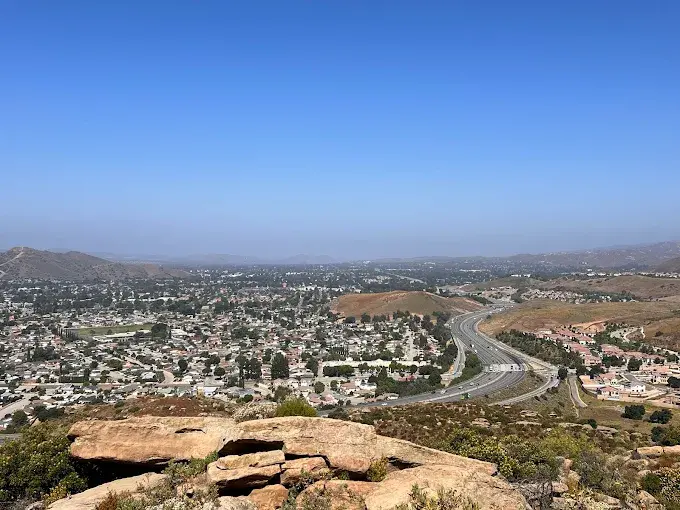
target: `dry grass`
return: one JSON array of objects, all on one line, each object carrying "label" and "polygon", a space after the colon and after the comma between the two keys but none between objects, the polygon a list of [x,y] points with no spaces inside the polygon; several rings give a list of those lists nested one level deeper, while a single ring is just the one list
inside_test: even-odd
[{"label": "dry grass", "polygon": [[484,397],[480,397],[479,400],[484,403],[489,403],[498,402],[517,396],[525,394],[537,389],[545,383],[546,381],[532,371],[529,371],[526,375],[518,384],[491,393]]},{"label": "dry grass", "polygon": [[332,306],[334,311],[345,316],[353,316],[358,317],[364,313],[371,315],[391,314],[397,311],[407,311],[418,315],[431,314],[435,312],[446,312],[457,314],[478,310],[483,307],[475,301],[465,298],[447,298],[421,291],[394,291],[385,293],[348,294],[342,296],[335,300]]},{"label": "dry grass", "polygon": [[600,292],[621,294],[627,292],[641,299],[655,299],[680,295],[680,279],[658,278],[636,275],[622,275],[624,276],[585,279],[559,278],[544,283],[538,286],[544,289],[558,289],[571,290],[579,292]]},{"label": "dry grass", "polygon": [[129,399],[115,405],[87,405],[73,414],[71,419],[77,419],[88,418],[104,420],[119,419],[135,416],[176,416],[180,417],[193,416],[232,416],[235,407],[217,400],[200,397],[144,397],[140,398]]},{"label": "dry grass", "polygon": [[[572,325],[579,325],[585,327],[603,327],[606,322],[617,322],[635,326],[645,326],[646,338],[653,337],[657,330],[668,336],[680,332],[680,313],[680,304],[666,301],[641,302],[572,304],[547,300],[534,300],[520,305],[500,314],[495,314],[480,324],[480,329],[488,334],[496,334],[501,331],[511,329],[534,331]],[[673,328],[666,331],[662,328]]]}]

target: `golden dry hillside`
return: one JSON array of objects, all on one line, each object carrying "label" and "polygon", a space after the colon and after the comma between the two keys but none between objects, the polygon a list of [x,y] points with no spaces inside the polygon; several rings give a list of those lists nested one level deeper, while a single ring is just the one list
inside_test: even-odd
[{"label": "golden dry hillside", "polygon": [[353,316],[358,317],[364,313],[371,315],[391,314],[397,311],[408,311],[414,314],[422,315],[437,312],[448,312],[454,314],[459,314],[482,309],[481,305],[475,301],[461,297],[447,298],[421,291],[394,291],[385,293],[348,294],[340,297],[333,302],[332,310],[345,316]]},{"label": "golden dry hillside", "polygon": [[593,278],[584,280],[580,279],[559,278],[537,285],[543,289],[550,289],[571,290],[579,292],[586,292],[629,293],[640,299],[656,299],[680,295],[680,279],[650,277],[638,275],[624,275],[613,277]]},{"label": "golden dry hillside", "polygon": [[554,328],[560,326],[576,325],[596,331],[604,328],[605,323],[610,322],[623,323],[634,326],[643,326],[647,340],[655,344],[675,348],[680,347],[680,303],[669,301],[574,304],[545,300],[537,300],[526,302],[507,311],[493,315],[481,323],[480,328],[485,333],[494,335],[503,330],[514,329],[529,331]]}]

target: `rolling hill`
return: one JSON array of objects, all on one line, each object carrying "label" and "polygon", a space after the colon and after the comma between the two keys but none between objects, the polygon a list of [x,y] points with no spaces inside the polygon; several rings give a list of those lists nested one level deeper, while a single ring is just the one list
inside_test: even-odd
[{"label": "rolling hill", "polygon": [[680,295],[680,279],[668,278],[660,278],[638,275],[620,275],[622,276],[580,279],[563,277],[544,282],[535,287],[548,290],[564,290],[581,292],[630,293],[638,299],[657,299]]},{"label": "rolling hill", "polygon": [[668,260],[658,266],[657,266],[656,270],[661,272],[674,273],[680,273],[680,257],[679,257]]},{"label": "rolling hill", "polygon": [[535,331],[571,325],[588,329],[594,332],[602,330],[607,322],[622,323],[632,326],[643,326],[647,341],[657,345],[676,349],[680,347],[680,310],[676,302],[664,301],[572,304],[548,300],[535,300],[521,304],[501,313],[494,314],[480,323],[479,329],[488,335],[494,335],[504,330],[515,329],[526,331]]},{"label": "rolling hill", "polygon": [[26,247],[17,247],[0,253],[0,279],[36,279],[78,281],[99,280],[118,280],[134,278],[179,278],[188,277],[190,273],[180,270],[167,268],[153,264],[130,264],[113,262],[80,252],[72,251],[64,253],[37,250]]},{"label": "rolling hill", "polygon": [[346,294],[333,301],[332,310],[346,317],[351,316],[358,317],[364,313],[371,315],[391,314],[397,311],[408,311],[413,314],[422,315],[437,312],[447,312],[455,315],[481,309],[481,305],[475,301],[462,297],[447,298],[421,291],[408,292],[403,290],[382,293]]}]

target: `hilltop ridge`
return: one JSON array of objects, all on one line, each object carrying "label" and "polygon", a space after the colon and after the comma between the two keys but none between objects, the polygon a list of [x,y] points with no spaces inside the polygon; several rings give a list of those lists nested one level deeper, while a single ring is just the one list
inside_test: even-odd
[{"label": "hilltop ridge", "polygon": [[153,264],[129,264],[110,261],[81,252],[73,251],[62,253],[38,250],[27,247],[14,247],[5,252],[0,252],[0,279],[34,279],[80,281],[95,280],[120,280],[132,278],[180,278],[190,276],[186,271],[169,268]]}]

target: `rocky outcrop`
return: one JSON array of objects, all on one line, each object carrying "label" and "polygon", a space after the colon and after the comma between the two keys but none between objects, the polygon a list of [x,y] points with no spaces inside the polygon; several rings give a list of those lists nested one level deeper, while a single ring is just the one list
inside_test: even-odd
[{"label": "rocky outcrop", "polygon": [[[289,496],[288,487],[298,486],[304,478],[321,479],[300,493],[299,498],[317,498],[344,489],[345,493],[331,497],[332,507],[368,510],[388,509],[407,502],[413,486],[417,485],[431,492],[438,488],[454,490],[461,498],[474,500],[481,509],[519,509],[527,506],[524,497],[499,476],[495,465],[416,445],[409,442],[377,435],[372,426],[330,419],[294,417],[265,419],[238,423],[228,419],[204,418],[159,418],[146,417],[108,422],[79,422],[71,428],[70,436],[73,440],[71,451],[74,456],[82,459],[133,464],[138,467],[207,456],[218,451],[219,459],[209,464],[204,480],[217,486],[222,497],[219,504],[228,508],[257,508],[261,510],[277,510]],[[375,461],[387,462],[387,476],[381,481],[369,481],[367,473]],[[349,476],[351,480],[330,479]]]},{"label": "rocky outcrop", "polygon": [[321,457],[310,457],[306,458],[301,458],[288,461],[282,466],[281,483],[285,486],[291,486],[300,482],[304,476],[310,476],[320,478],[324,477],[329,474],[329,470],[325,460]]},{"label": "rocky outcrop", "polygon": [[277,484],[264,487],[264,488],[253,490],[248,496],[248,500],[255,504],[258,510],[276,510],[282,507],[288,496],[289,490],[282,485]]},{"label": "rocky outcrop", "polygon": [[230,419],[207,417],[153,417],[146,416],[114,421],[84,421],[74,424],[69,431],[69,437],[73,442],[71,446],[71,453],[74,457],[85,460],[151,465],[165,464],[171,460],[189,460],[193,458],[204,458],[214,452],[219,451],[227,440],[234,434],[236,423]]},{"label": "rocky outcrop", "polygon": [[636,449],[634,454],[634,458],[638,459],[645,458],[655,458],[660,457],[663,455],[675,455],[680,456],[680,444],[675,446],[661,446],[641,447]]},{"label": "rocky outcrop", "polygon": [[451,466],[439,465],[431,465],[395,471],[389,474],[383,481],[375,483],[368,482],[335,480],[318,482],[304,490],[300,497],[308,500],[319,497],[325,493],[333,503],[332,508],[341,508],[375,510],[390,509],[400,505],[408,504],[413,485],[417,485],[434,497],[438,488],[455,491],[463,501],[467,499],[475,502],[480,509],[497,510],[523,510],[526,506],[524,498],[504,481],[479,472],[463,472]]},{"label": "rocky outcrop", "polygon": [[59,500],[51,504],[48,508],[50,510],[92,510],[111,493],[126,493],[133,494],[157,486],[166,479],[165,475],[154,473],[151,473],[142,475],[120,479],[100,485],[69,497]]},{"label": "rocky outcrop", "polygon": [[233,455],[221,458],[209,465],[207,471],[209,481],[224,489],[239,489],[259,487],[265,486],[275,477],[281,473],[281,466],[285,461],[284,453],[280,450],[241,455]]}]

